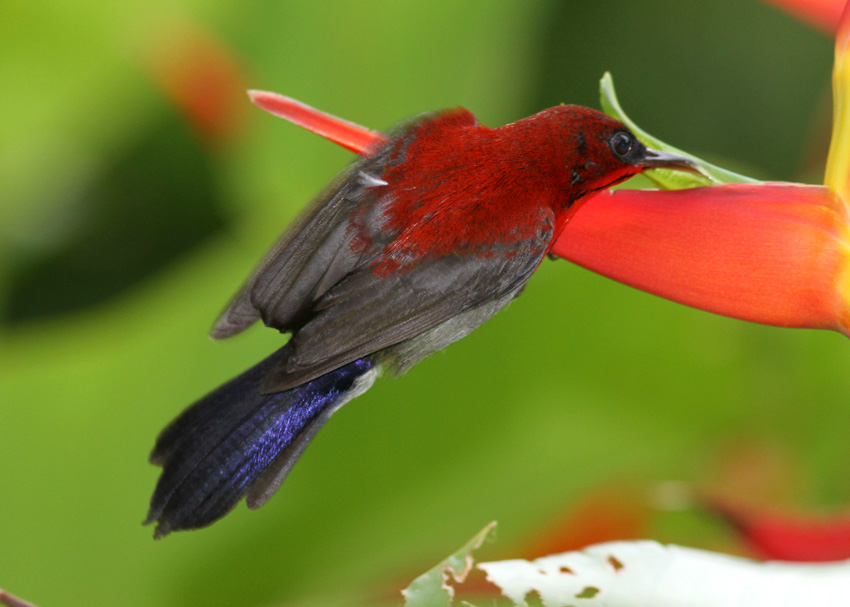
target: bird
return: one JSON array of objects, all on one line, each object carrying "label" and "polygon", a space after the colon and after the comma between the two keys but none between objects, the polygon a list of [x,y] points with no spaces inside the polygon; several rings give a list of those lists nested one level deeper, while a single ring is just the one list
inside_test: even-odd
[{"label": "bird", "polygon": [[485,127],[464,107],[426,113],[396,126],[376,149],[349,165],[279,239],[243,285],[212,328],[211,337],[221,339],[238,334],[258,321],[291,337],[279,350],[191,405],[160,433],[149,460],[162,467],[145,524],[155,523],[154,537],[160,538],[173,531],[202,528],[222,518],[244,498],[249,509],[260,508],[276,492],[317,432],[341,406],[367,391],[380,374],[401,375],[424,358],[469,334],[518,296],[572,216],[589,197],[647,169],[699,170],[687,157],[646,148],[624,124],[593,109],[576,105],[559,105],[499,128]]}]

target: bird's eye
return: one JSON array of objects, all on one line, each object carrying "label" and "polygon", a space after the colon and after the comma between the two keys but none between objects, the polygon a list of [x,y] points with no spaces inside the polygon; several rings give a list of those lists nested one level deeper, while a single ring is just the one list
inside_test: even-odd
[{"label": "bird's eye", "polygon": [[633,149],[635,140],[631,135],[623,131],[619,131],[612,136],[609,140],[609,145],[614,154],[622,159],[624,159],[629,153]]}]

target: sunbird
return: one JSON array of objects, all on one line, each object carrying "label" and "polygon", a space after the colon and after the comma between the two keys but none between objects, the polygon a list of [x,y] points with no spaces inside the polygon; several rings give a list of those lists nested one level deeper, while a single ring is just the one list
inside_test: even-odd
[{"label": "sunbird", "polygon": [[586,198],[647,169],[697,170],[688,158],[646,148],[622,123],[588,107],[562,104],[500,128],[483,127],[465,108],[429,113],[398,126],[369,154],[350,165],[288,230],[257,267],[212,328],[211,336],[219,340],[240,333],[257,321],[292,336],[281,349],[184,410],[159,436],[149,460],[163,469],[152,498],[147,523],[156,523],[155,538],[173,531],[205,527],[227,514],[244,496],[250,509],[260,508],[274,494],[320,428],[339,407],[365,392],[382,372],[400,375],[424,358],[469,334],[519,295],[577,208]]}]

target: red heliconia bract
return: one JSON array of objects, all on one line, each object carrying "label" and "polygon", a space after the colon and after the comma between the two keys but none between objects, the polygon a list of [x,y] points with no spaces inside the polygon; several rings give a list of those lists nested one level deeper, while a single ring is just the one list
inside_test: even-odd
[{"label": "red heliconia bract", "polygon": [[850,559],[850,514],[844,513],[831,516],[805,516],[741,506],[727,501],[707,499],[704,504],[708,509],[721,517],[732,525],[755,556],[761,559],[803,562],[830,562]]},{"label": "red heliconia bract", "polygon": [[767,184],[733,184],[664,192],[645,190],[622,190],[597,195],[578,210],[551,250],[555,254],[620,282],[688,305],[735,318],[779,326],[833,329],[847,333],[850,322],[847,301],[848,210],[845,203],[824,186],[775,183]]}]

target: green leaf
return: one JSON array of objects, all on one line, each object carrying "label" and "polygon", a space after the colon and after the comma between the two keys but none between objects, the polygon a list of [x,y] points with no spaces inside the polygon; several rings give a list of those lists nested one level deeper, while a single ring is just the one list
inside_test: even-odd
[{"label": "green leaf", "polygon": [[604,112],[624,123],[647,146],[657,150],[679,154],[688,158],[695,162],[703,173],[702,175],[667,169],[656,169],[647,171],[643,174],[662,189],[682,189],[724,183],[760,183],[758,180],[718,167],[695,156],[663,142],[643,131],[625,114],[617,99],[612,76],[607,71],[600,82],[600,99],[602,108]]},{"label": "green leaf", "polygon": [[474,563],[471,553],[478,548],[486,541],[492,541],[495,534],[496,522],[494,521],[486,526],[461,548],[427,572],[416,578],[402,593],[406,600],[405,607],[431,607],[442,606],[451,607],[454,591],[451,585],[452,579],[458,583],[462,583],[472,568]]}]

